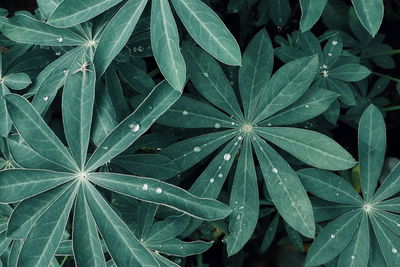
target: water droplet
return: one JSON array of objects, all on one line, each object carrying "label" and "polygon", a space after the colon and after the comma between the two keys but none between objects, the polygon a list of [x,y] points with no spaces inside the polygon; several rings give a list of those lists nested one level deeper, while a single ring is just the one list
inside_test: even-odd
[{"label": "water droplet", "polygon": [[396,254],[398,251],[396,248],[392,248],[391,252],[392,250],[392,253]]},{"label": "water droplet", "polygon": [[355,256],[353,254],[351,257],[351,260],[354,260],[355,258]]},{"label": "water droplet", "polygon": [[242,140],[243,137],[242,136],[238,136],[238,140]]},{"label": "water droplet", "polygon": [[332,53],[328,53],[328,55],[330,58],[333,54]]},{"label": "water droplet", "polygon": [[231,122],[231,125],[235,125],[235,122]]},{"label": "water droplet", "polygon": [[208,78],[209,77],[209,73],[208,72],[204,72],[203,75],[204,77]]},{"label": "water droplet", "polygon": [[162,189],[158,187],[158,189],[157,187],[155,191],[157,194],[161,194],[163,190]]},{"label": "water droplet", "polygon": [[238,144],[238,142],[236,142],[235,141],[234,146],[237,146]]},{"label": "water droplet", "polygon": [[212,183],[215,181],[214,178],[210,178],[209,182]]},{"label": "water droplet", "polygon": [[184,110],[182,111],[182,115],[186,116],[187,115],[189,114],[188,111]]},{"label": "water droplet", "polygon": [[140,127],[140,125],[138,124],[133,123],[135,124],[130,124],[129,126],[132,130],[132,132],[136,132],[139,131]]},{"label": "water droplet", "polygon": [[106,150],[108,149],[108,146],[104,146],[103,149]]},{"label": "water droplet", "polygon": [[279,173],[277,172],[279,171],[275,168],[271,168],[273,169],[271,171],[275,174]]},{"label": "water droplet", "polygon": [[267,126],[272,126],[272,123],[268,123]]},{"label": "water droplet", "polygon": [[48,101],[49,97],[48,96],[44,96],[43,99],[43,101]]},{"label": "water droplet", "polygon": [[183,249],[185,247],[181,246],[180,249]]},{"label": "water droplet", "polygon": [[283,184],[282,181],[279,181],[278,185],[282,185]]},{"label": "water droplet", "polygon": [[333,40],[332,43],[333,46],[335,46],[339,43],[335,40]]},{"label": "water droplet", "polygon": [[219,165],[218,170],[222,169],[222,166],[220,166]]},{"label": "water droplet", "polygon": [[68,70],[66,69],[64,69],[63,72],[65,76],[68,75]]},{"label": "water droplet", "polygon": [[55,54],[56,56],[60,56],[61,54],[60,50],[59,52],[58,50]]},{"label": "water droplet", "polygon": [[333,234],[331,234],[330,237],[332,239],[334,239],[336,236]]},{"label": "water droplet", "polygon": [[63,43],[63,38],[62,37],[58,37],[57,40],[57,42],[61,43],[62,41]]},{"label": "water droplet", "polygon": [[234,203],[236,206],[239,202],[238,201],[234,201]]},{"label": "water droplet", "polygon": [[198,146],[197,146],[193,148],[193,152],[197,153],[201,151],[201,148]]},{"label": "water droplet", "polygon": [[221,173],[217,175],[219,176],[217,177],[222,178],[223,176],[223,174]]},{"label": "water droplet", "polygon": [[325,69],[327,69],[329,67],[325,64],[324,63],[322,67]]},{"label": "water droplet", "polygon": [[238,208],[240,209],[244,209],[244,206],[242,205]]},{"label": "water droplet", "polygon": [[142,189],[143,190],[148,190],[149,186],[147,184],[143,184]]},{"label": "water droplet", "polygon": [[225,161],[229,161],[231,157],[232,156],[228,153],[226,153],[226,155],[225,153],[223,157]]},{"label": "water droplet", "polygon": [[241,217],[239,213],[236,217],[236,220],[240,220]]},{"label": "water droplet", "polygon": [[397,223],[396,226],[399,227],[400,227],[400,223]]},{"label": "water droplet", "polygon": [[309,105],[307,104],[306,103],[305,108],[309,108]]},{"label": "water droplet", "polygon": [[339,193],[336,193],[336,196],[339,196]]},{"label": "water droplet", "polygon": [[141,237],[140,242],[144,242],[144,239],[142,238]]},{"label": "water droplet", "polygon": [[214,126],[216,129],[220,128],[221,124],[220,126],[220,123],[215,123]]}]

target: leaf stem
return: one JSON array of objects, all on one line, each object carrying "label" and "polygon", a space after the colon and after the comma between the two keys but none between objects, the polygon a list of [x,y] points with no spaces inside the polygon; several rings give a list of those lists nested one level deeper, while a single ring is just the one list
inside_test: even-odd
[{"label": "leaf stem", "polygon": [[383,110],[386,111],[396,111],[400,110],[400,105],[396,105],[398,106],[393,106],[384,108]]},{"label": "leaf stem", "polygon": [[65,256],[62,261],[60,265],[62,267],[63,267],[63,266],[67,260],[69,256]]},{"label": "leaf stem", "polygon": [[385,52],[380,53],[371,55],[367,55],[360,57],[363,58],[369,58],[385,56],[389,56],[393,55],[400,54],[400,49],[396,49],[392,50],[389,50]]},{"label": "leaf stem", "polygon": [[400,79],[393,77],[389,75],[381,74],[382,73],[373,72],[373,74],[377,75],[377,76],[386,78],[393,81],[400,83]]}]

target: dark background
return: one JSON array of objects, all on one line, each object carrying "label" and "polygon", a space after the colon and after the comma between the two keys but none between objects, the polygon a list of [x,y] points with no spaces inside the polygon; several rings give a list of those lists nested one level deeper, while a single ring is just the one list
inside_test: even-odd
[{"label": "dark background", "polygon": [[[257,255],[257,244],[253,242],[249,242],[245,249],[246,258],[251,255],[250,266],[259,267],[279,265],[273,259],[285,257],[290,261],[290,258],[297,257],[290,249],[275,245],[264,255]],[[389,19],[391,13],[396,12],[400,17],[400,0],[385,0],[385,16],[384,21],[379,32],[386,35],[385,43],[389,44],[395,49],[400,49],[400,25],[399,20],[395,21]],[[400,158],[400,110],[387,113],[386,119],[388,139],[387,150],[387,155],[390,156]],[[338,128],[334,130],[334,139],[341,144],[352,153],[355,158],[357,158],[357,131],[343,123],[339,123]],[[0,0],[0,8],[7,9],[11,15],[16,11],[21,10],[26,10],[33,12],[36,7],[36,0]],[[210,266],[219,266],[224,250],[224,246],[218,241],[212,248],[203,255],[206,262],[211,262]],[[292,15],[292,22],[281,32],[277,32],[276,27],[272,25],[267,26],[268,32],[272,35],[279,34],[283,36],[299,28],[298,23],[300,16],[300,9],[297,7]],[[241,47],[245,47],[248,40],[240,40],[240,27],[238,17],[234,16],[224,17],[224,21],[240,43]],[[396,83],[392,81],[389,87],[383,94],[390,100],[392,105],[400,105],[400,97],[396,90]],[[397,67],[392,70],[379,70],[380,72],[400,79],[400,54],[394,56]],[[313,32],[318,36],[327,29],[320,22],[313,27]],[[221,0],[216,7],[220,13],[224,13],[228,0]],[[233,266],[240,266],[243,259],[240,255],[230,259]],[[292,0],[292,7],[296,7],[297,0]]]}]

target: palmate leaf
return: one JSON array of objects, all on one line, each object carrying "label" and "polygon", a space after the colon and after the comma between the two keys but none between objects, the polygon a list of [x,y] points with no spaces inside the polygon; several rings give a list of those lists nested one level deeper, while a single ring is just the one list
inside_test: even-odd
[{"label": "palmate leaf", "polygon": [[0,28],[3,34],[13,41],[20,43],[51,46],[68,46],[85,45],[85,39],[71,30],[65,29],[57,28],[28,16],[23,14],[19,14],[9,19],[0,16]]},{"label": "palmate leaf", "polygon": [[20,96],[15,94],[9,94],[4,97],[7,103],[7,108],[15,127],[27,143],[31,147],[39,154],[48,160],[72,170],[78,170],[78,166],[67,149],[58,138],[46,124],[37,112],[27,100]]},{"label": "palmate leaf", "polygon": [[20,90],[25,89],[30,83],[31,85],[31,80],[29,76],[25,73],[15,73],[11,74],[7,74],[4,78],[4,83],[9,87],[12,89],[16,90]]},{"label": "palmate leaf", "polygon": [[158,117],[162,115],[181,95],[181,91],[178,91],[173,88],[165,81],[163,81],[153,89],[153,90],[135,111],[118,125],[114,129],[103,141],[91,156],[86,165],[86,170],[91,171],[102,165],[113,158],[118,155],[126,149],[150,127]]},{"label": "palmate leaf", "polygon": [[383,19],[384,7],[382,0],[371,0],[367,1],[357,0],[352,0],[353,5],[356,13],[362,24],[367,31],[373,36],[375,36],[379,29],[381,25]]},{"label": "palmate leaf", "polygon": [[85,183],[82,187],[89,207],[93,215],[93,217],[98,228],[102,235],[109,252],[118,266],[130,266],[134,265],[141,266],[159,266],[158,264],[151,254],[133,234],[122,220],[117,215],[96,189],[88,183]]},{"label": "palmate leaf", "polygon": [[99,40],[94,59],[94,64],[95,64],[98,77],[102,76],[105,71],[112,61],[126,44],[134,29],[146,5],[147,0],[129,0],[123,5],[109,22],[105,28]]},{"label": "palmate leaf", "polygon": [[327,2],[327,0],[300,0],[300,5],[302,12],[301,20],[300,21],[300,27],[303,33],[311,29],[312,27],[318,20],[322,14]]},{"label": "palmate leaf", "polygon": [[176,89],[179,90],[183,87],[186,80],[186,68],[184,59],[180,51],[179,44],[179,38],[178,31],[168,0],[152,0],[151,21],[151,25],[150,30],[152,49],[154,57],[161,72],[169,83]]},{"label": "palmate leaf", "polygon": [[359,123],[358,140],[359,157],[361,180],[361,184],[363,195],[366,200],[370,200],[375,191],[376,186],[382,170],[386,146],[386,129],[383,117],[380,111],[375,106],[371,105],[364,111]]},{"label": "palmate leaf", "polygon": [[7,110],[6,102],[3,98],[3,96],[10,93],[9,89],[7,87],[4,83],[0,83],[0,119],[1,117],[0,124],[0,135],[4,137],[8,136],[8,135],[11,130],[12,126],[12,122]]},{"label": "palmate leaf", "polygon": [[167,206],[178,210],[199,218],[209,220],[215,220],[224,218],[232,212],[226,205],[211,199],[201,199],[196,197],[184,190],[180,188],[155,179],[124,175],[120,174],[104,173],[94,173],[92,174],[88,174],[87,178],[92,182],[100,186],[119,193],[142,200]]},{"label": "palmate leaf", "polygon": [[246,136],[243,142],[243,146],[240,155],[230,195],[230,205],[233,210],[229,218],[229,228],[231,232],[226,239],[227,247],[227,251],[229,256],[237,253],[247,242],[250,238],[258,221],[259,201],[258,197],[253,197],[258,195],[258,190],[257,177],[255,169],[251,144],[250,137]]},{"label": "palmate leaf", "polygon": [[[83,169],[85,162],[89,143],[93,109],[95,94],[95,86],[96,76],[93,64],[88,57],[77,61],[71,65],[73,72],[68,74],[63,91],[62,102],[63,123],[65,135],[70,149],[80,169]],[[86,68],[81,70],[82,67]]]},{"label": "palmate leaf", "polygon": [[218,16],[204,3],[199,0],[171,0],[176,12],[187,30],[193,39],[206,51],[220,61],[226,64],[237,66],[241,64],[241,55],[239,46],[234,38]]},{"label": "palmate leaf", "polygon": [[38,0],[36,1],[41,13],[47,18],[49,18],[54,11],[63,0]]},{"label": "palmate leaf", "polygon": [[57,27],[68,28],[88,20],[96,16],[117,4],[122,0],[87,0],[83,2],[79,0],[64,0],[59,4],[49,18],[48,21],[49,24]]}]

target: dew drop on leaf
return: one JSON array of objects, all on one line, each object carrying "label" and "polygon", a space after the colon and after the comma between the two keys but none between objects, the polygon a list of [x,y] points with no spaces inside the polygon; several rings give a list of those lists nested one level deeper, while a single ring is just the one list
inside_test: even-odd
[{"label": "dew drop on leaf", "polygon": [[188,111],[184,110],[182,111],[182,115],[186,116],[187,115],[189,114]]},{"label": "dew drop on leaf", "polygon": [[201,149],[199,146],[197,146],[193,148],[193,152],[198,153],[202,150]]},{"label": "dew drop on leaf", "polygon": [[232,156],[228,153],[226,153],[226,155],[225,153],[223,157],[225,161],[229,161],[231,157]]},{"label": "dew drop on leaf", "polygon": [[328,55],[330,58],[333,54],[332,53],[328,53]]},{"label": "dew drop on leaf", "polygon": [[273,169],[271,171],[275,174],[279,173],[277,172],[279,171],[275,168],[271,168]]},{"label": "dew drop on leaf", "polygon": [[215,123],[214,126],[216,129],[220,128],[221,124],[220,126],[220,123]]},{"label": "dew drop on leaf", "polygon": [[58,37],[57,40],[57,42],[62,43],[63,42],[63,38],[62,37]]},{"label": "dew drop on leaf", "polygon": [[335,46],[339,43],[335,40],[333,40],[332,43],[333,46]]},{"label": "dew drop on leaf", "polygon": [[210,178],[209,182],[212,183],[214,183],[214,178]]},{"label": "dew drop on leaf", "polygon": [[351,259],[354,260],[355,258],[354,254],[353,256],[352,254]]},{"label": "dew drop on leaf", "polygon": [[242,136],[238,136],[238,140],[242,140]]},{"label": "dew drop on leaf", "polygon": [[64,69],[63,72],[65,76],[68,74],[68,70],[66,69]]},{"label": "dew drop on leaf", "polygon": [[49,97],[48,96],[44,96],[43,99],[43,101],[48,101]]},{"label": "dew drop on leaf", "polygon": [[204,77],[208,78],[209,77],[209,73],[208,72],[204,72],[203,75]]},{"label": "dew drop on leaf", "polygon": [[157,194],[161,194],[162,193],[162,189],[158,187],[158,189],[157,187],[155,191]]},{"label": "dew drop on leaf", "polygon": [[60,56],[61,54],[60,50],[59,52],[58,50],[55,54],[56,56]]},{"label": "dew drop on leaf", "polygon": [[333,234],[331,234],[330,237],[332,239],[334,239],[336,236]]},{"label": "dew drop on leaf", "polygon": [[236,217],[236,220],[240,220],[241,217],[239,213]]},{"label": "dew drop on leaf", "polygon": [[223,174],[221,173],[217,175],[219,176],[217,177],[222,178],[223,176]]},{"label": "dew drop on leaf", "polygon": [[396,248],[392,248],[391,252],[392,250],[392,253],[396,254],[398,252]]},{"label": "dew drop on leaf", "polygon": [[129,126],[132,130],[132,132],[136,132],[139,131],[140,127],[140,125],[135,123],[131,124]]},{"label": "dew drop on leaf", "polygon": [[143,190],[148,190],[149,186],[147,184],[143,184],[142,189]]},{"label": "dew drop on leaf", "polygon": [[309,108],[309,105],[307,104],[306,103],[305,108]]},{"label": "dew drop on leaf", "polygon": [[104,146],[103,149],[106,150],[108,149],[108,146]]}]

